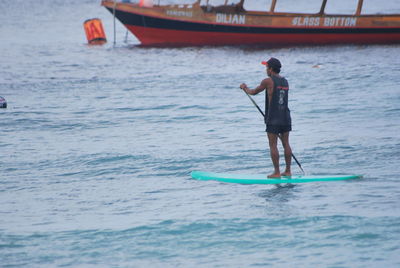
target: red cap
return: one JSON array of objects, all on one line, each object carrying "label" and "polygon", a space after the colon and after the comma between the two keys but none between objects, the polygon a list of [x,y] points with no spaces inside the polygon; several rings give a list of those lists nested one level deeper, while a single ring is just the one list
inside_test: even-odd
[{"label": "red cap", "polygon": [[267,61],[262,61],[261,64],[271,67],[279,69],[281,68],[281,64],[279,60],[275,58],[271,57],[273,58],[271,58]]}]

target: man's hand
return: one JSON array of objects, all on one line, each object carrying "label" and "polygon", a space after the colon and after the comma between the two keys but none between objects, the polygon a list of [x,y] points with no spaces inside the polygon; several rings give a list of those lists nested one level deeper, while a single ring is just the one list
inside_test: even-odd
[{"label": "man's hand", "polygon": [[241,89],[244,90],[245,90],[246,87],[247,89],[247,85],[244,83],[243,82],[240,86]]}]

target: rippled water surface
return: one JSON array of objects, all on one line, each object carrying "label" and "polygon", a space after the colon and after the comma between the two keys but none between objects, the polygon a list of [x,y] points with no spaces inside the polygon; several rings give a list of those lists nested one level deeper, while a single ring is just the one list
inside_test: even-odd
[{"label": "rippled water surface", "polygon": [[[0,109],[1,126],[0,145],[0,266],[36,267],[40,266],[99,267],[296,267],[400,267],[400,189],[399,185],[400,141],[400,46],[345,46],[292,48],[200,47],[160,49],[139,47],[131,34],[125,44],[125,29],[117,23],[117,45],[113,47],[112,18],[96,1],[7,1],[0,2],[0,8],[5,11],[0,20],[0,95],[8,101],[8,109]],[[239,185],[192,180],[189,175],[192,170],[244,173],[270,173],[272,168],[262,117],[237,86],[244,81],[253,88],[266,76],[260,61],[273,56],[279,58],[283,65],[282,73],[290,82],[290,105],[293,120],[292,149],[308,174],[363,174],[362,180],[292,185]],[[93,16],[102,18],[110,42],[102,47],[86,46],[82,23]],[[264,93],[254,99],[263,107]],[[294,162],[293,173],[301,174]]]}]

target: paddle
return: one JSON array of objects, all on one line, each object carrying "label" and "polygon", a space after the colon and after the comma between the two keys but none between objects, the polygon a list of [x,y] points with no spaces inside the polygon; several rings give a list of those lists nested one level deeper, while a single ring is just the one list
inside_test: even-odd
[{"label": "paddle", "polygon": [[[257,104],[254,100],[247,92],[243,90],[254,105],[262,115],[265,119],[265,115],[264,113]],[[300,163],[294,155],[292,152],[292,156],[295,161],[303,173],[304,175],[305,173]],[[279,139],[282,141],[282,138],[280,134],[278,134]]]}]

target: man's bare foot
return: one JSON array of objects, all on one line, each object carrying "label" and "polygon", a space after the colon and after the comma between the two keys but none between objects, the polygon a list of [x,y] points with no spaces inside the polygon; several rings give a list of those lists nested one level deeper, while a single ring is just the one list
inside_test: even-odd
[{"label": "man's bare foot", "polygon": [[281,172],[281,176],[287,177],[291,177],[292,175],[290,171],[286,171],[282,173]]},{"label": "man's bare foot", "polygon": [[273,173],[273,174],[266,176],[269,178],[280,178],[281,176],[281,174],[279,173]]}]

